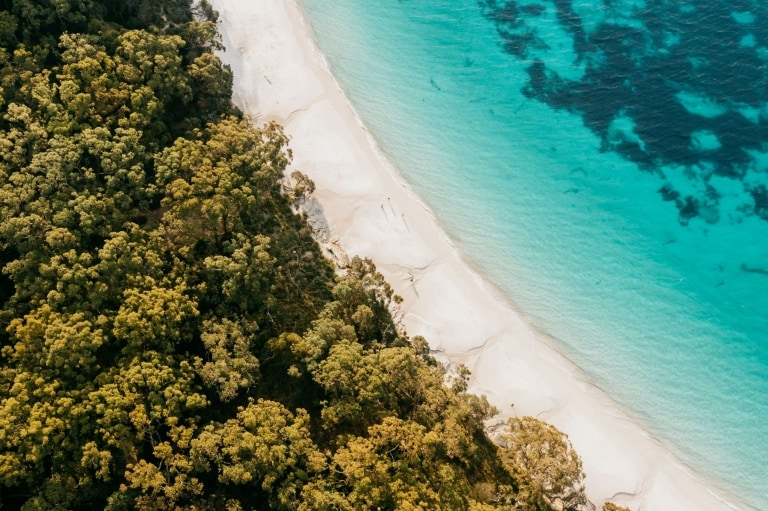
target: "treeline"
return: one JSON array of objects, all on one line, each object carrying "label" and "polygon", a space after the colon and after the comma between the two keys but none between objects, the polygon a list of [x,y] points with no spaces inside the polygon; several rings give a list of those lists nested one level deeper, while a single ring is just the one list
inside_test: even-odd
[{"label": "treeline", "polygon": [[483,422],[495,412],[484,399],[466,393],[466,373],[448,379],[422,339],[407,339],[389,315],[394,293],[369,261],[356,259],[338,275],[324,258],[307,223],[292,207],[312,184],[302,178],[289,190],[283,174],[291,158],[286,136],[276,124],[256,129],[230,104],[232,74],[212,52],[221,47],[211,6],[183,0],[0,0],[0,509],[63,509],[216,509],[347,510],[580,509],[585,505],[580,461],[560,431],[530,418],[512,421],[498,446],[487,437]]}]

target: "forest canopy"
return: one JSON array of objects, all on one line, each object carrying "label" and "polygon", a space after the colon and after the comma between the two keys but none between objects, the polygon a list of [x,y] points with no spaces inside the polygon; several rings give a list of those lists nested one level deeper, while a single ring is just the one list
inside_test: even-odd
[{"label": "forest canopy", "polygon": [[534,419],[512,420],[500,445],[490,440],[483,422],[496,413],[484,398],[467,393],[466,371],[449,378],[421,338],[409,339],[392,320],[393,291],[369,261],[356,258],[338,272],[323,255],[306,220],[293,207],[302,194],[312,191],[311,181],[299,175],[289,190],[284,177],[291,155],[286,134],[274,123],[256,127],[231,104],[232,74],[213,52],[222,48],[212,7],[183,0],[0,0],[0,444],[0,506],[4,509],[160,509],[401,510],[580,509],[585,505],[580,461],[561,432]]}]

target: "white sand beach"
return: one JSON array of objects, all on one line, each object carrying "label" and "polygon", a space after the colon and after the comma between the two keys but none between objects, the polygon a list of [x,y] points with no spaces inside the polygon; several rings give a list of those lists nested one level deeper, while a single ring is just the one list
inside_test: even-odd
[{"label": "white sand beach", "polygon": [[499,423],[508,415],[531,415],[549,421],[566,433],[583,459],[588,497],[599,509],[607,499],[636,510],[663,511],[749,509],[690,473],[674,456],[633,422],[610,398],[592,384],[579,369],[553,349],[546,338],[525,322],[494,286],[470,270],[429,211],[388,162],[354,112],[325,63],[297,0],[210,0],[221,16],[220,27],[227,51],[220,56],[231,66],[235,76],[234,101],[258,123],[274,120],[282,124],[292,139],[293,167],[309,175],[317,185],[311,211],[325,241],[337,244],[346,254],[371,258],[403,299],[399,316],[409,334],[426,336],[437,357],[449,366],[464,363],[472,372],[470,390],[485,396],[502,411]]}]

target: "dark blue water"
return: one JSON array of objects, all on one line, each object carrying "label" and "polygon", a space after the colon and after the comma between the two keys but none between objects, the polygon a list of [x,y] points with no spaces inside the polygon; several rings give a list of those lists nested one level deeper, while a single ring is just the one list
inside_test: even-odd
[{"label": "dark blue water", "polygon": [[768,509],[768,167],[768,79],[768,12],[761,2],[597,1],[508,2],[484,0],[301,0],[333,72],[385,152],[431,208],[473,266],[497,284],[527,319],[554,338],[560,348],[688,465],[759,509]]}]

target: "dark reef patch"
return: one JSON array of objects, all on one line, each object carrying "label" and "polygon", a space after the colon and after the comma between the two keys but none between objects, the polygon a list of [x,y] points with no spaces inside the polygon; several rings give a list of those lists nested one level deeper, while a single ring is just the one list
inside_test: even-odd
[{"label": "dark reef patch", "polygon": [[754,201],[754,213],[764,219],[768,221],[768,190],[765,185],[760,185],[751,189],[750,192]]},{"label": "dark reef patch", "polygon": [[673,189],[669,183],[665,183],[658,191],[661,195],[664,201],[675,201],[680,197],[680,193],[678,191]]}]

